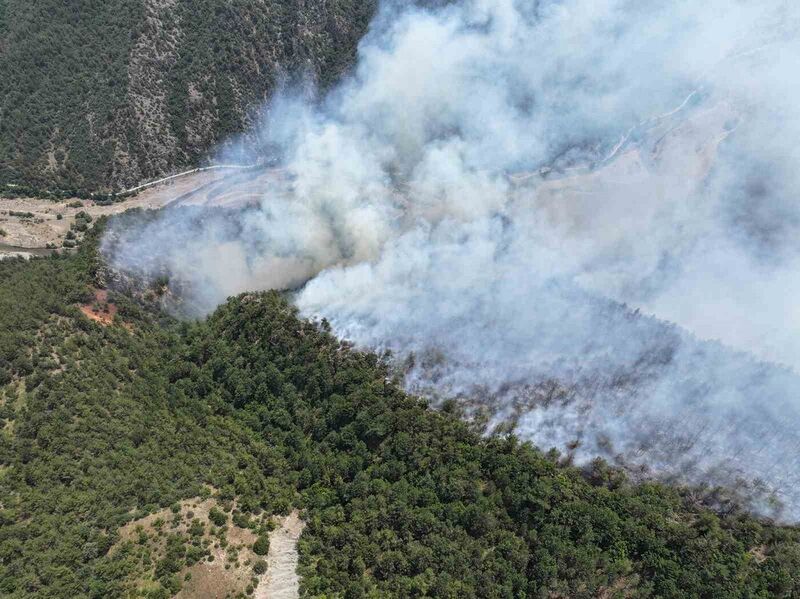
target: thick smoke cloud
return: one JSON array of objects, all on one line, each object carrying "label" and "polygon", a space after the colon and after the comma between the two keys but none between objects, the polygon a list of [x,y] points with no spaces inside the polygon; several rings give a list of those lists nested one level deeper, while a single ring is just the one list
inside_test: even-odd
[{"label": "thick smoke cloud", "polygon": [[800,6],[790,2],[573,0],[529,2],[469,0],[431,10],[386,5],[361,45],[354,75],[322,100],[303,92],[283,93],[266,108],[262,135],[267,149],[280,151],[281,170],[258,179],[260,204],[245,209],[168,211],[142,227],[112,232],[105,250],[120,268],[181,278],[199,311],[208,311],[229,295],[250,289],[299,288],[294,299],[306,316],[327,318],[337,332],[366,347],[391,350],[406,370],[408,387],[436,399],[455,396],[496,425],[511,420],[519,433],[544,446],[571,450],[579,460],[602,454],[635,469],[691,482],[722,483],[758,493],[758,508],[770,512],[783,502],[787,518],[800,518],[800,376],[800,311],[794,305],[800,286],[800,80],[795,73],[800,51]]}]

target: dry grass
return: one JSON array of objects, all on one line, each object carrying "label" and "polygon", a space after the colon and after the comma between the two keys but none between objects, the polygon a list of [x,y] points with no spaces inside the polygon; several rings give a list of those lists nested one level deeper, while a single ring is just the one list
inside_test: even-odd
[{"label": "dry grass", "polygon": [[[206,171],[192,174],[146,189],[135,196],[114,204],[103,206],[95,204],[92,200],[82,200],[79,207],[74,199],[57,202],[33,198],[0,198],[0,227],[6,234],[0,238],[1,243],[12,247],[40,250],[50,246],[61,248],[66,236],[78,213],[84,211],[94,218],[118,214],[132,208],[157,209],[170,204],[218,206],[233,207],[259,203],[261,195],[252,191],[280,180],[283,175],[281,171],[273,169],[261,171]],[[31,213],[34,217],[28,218],[12,216],[10,212]],[[0,250],[0,254],[12,254],[10,250]]]},{"label": "dry grass", "polygon": [[[132,588],[141,593],[156,584],[153,575],[156,562],[164,557],[169,536],[176,534],[189,536],[192,523],[199,521],[203,526],[202,536],[195,536],[211,554],[190,566],[182,568],[176,575],[183,585],[176,597],[184,599],[220,599],[251,595],[255,591],[257,597],[273,597],[273,594],[259,594],[259,590],[269,588],[269,580],[276,580],[285,588],[293,590],[294,594],[281,594],[274,597],[297,597],[296,562],[296,543],[303,526],[296,513],[286,518],[276,520],[268,516],[253,519],[260,523],[270,520],[279,525],[270,535],[272,545],[267,561],[270,566],[265,574],[258,576],[253,572],[253,563],[263,558],[252,551],[252,546],[258,537],[253,530],[235,525],[228,514],[228,522],[223,532],[210,521],[209,514],[212,507],[222,508],[215,498],[203,499],[199,497],[180,502],[177,513],[168,508],[129,523],[120,529],[120,540],[112,551],[117,550],[124,543],[133,543],[149,549],[150,562],[138,572],[136,580],[129,581]],[[277,557],[277,568],[270,563],[270,558],[274,564]],[[286,563],[292,571],[288,572]]]}]

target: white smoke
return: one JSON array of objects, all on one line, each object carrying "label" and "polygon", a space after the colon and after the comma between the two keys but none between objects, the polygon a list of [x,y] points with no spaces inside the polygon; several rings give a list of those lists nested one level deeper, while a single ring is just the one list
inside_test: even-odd
[{"label": "white smoke", "polygon": [[432,9],[386,6],[361,45],[355,74],[324,99],[314,103],[304,94],[281,94],[267,109],[263,134],[270,148],[281,148],[283,171],[262,180],[258,207],[237,211],[167,212],[141,228],[115,232],[106,249],[118,266],[150,272],[165,270],[189,283],[200,306],[208,310],[229,295],[250,289],[303,287],[295,298],[304,315],[327,318],[337,332],[366,347],[391,350],[407,365],[409,388],[436,398],[457,397],[474,408],[488,409],[494,424],[512,418],[518,432],[544,446],[572,447],[579,460],[602,454],[662,475],[695,482],[756,485],[786,504],[790,518],[800,518],[800,378],[792,371],[759,360],[800,367],[800,311],[794,299],[800,289],[800,78],[795,74],[800,52],[800,6],[792,2],[569,0],[555,1],[469,0]]}]

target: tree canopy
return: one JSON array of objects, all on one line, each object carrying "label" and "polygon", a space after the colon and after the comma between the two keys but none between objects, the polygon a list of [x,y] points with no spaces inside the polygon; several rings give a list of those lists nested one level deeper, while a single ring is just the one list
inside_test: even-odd
[{"label": "tree canopy", "polygon": [[[0,262],[0,590],[2,597],[78,597],[171,596],[181,585],[170,574],[187,559],[207,559],[175,542],[167,563],[145,565],[133,551],[113,551],[122,525],[212,489],[220,503],[236,499],[235,521],[246,524],[249,514],[283,514],[297,507],[308,524],[299,543],[303,597],[579,597],[766,598],[800,596],[800,535],[797,529],[760,521],[742,512],[721,515],[695,503],[689,490],[655,483],[636,484],[600,461],[580,470],[510,434],[486,436],[453,413],[431,410],[422,399],[406,394],[380,356],[348,347],[321,324],[304,321],[281,293],[251,293],[232,298],[205,321],[178,322],[138,298],[113,291],[108,296],[119,308],[110,326],[88,320],[77,308],[103,280],[92,230],[79,251],[69,256]],[[225,526],[229,516],[217,509],[208,519]],[[154,583],[143,591],[134,581],[150,575]]]}]

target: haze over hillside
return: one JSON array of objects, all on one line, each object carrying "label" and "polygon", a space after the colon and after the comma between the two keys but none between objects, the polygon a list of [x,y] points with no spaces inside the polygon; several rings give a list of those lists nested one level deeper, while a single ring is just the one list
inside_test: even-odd
[{"label": "haze over hillside", "polygon": [[[12,599],[411,598],[480,599],[794,599],[800,596],[800,330],[793,290],[800,285],[800,78],[800,7],[787,1],[534,0],[382,1],[371,21],[372,2],[290,0],[81,0],[30,2],[0,0],[0,87],[0,421],[0,596]],[[95,193],[208,160],[239,163],[158,182],[135,198]]]},{"label": "haze over hillside", "polygon": [[440,413],[402,390],[376,354],[357,352],[315,324],[299,318],[296,309],[277,293],[248,293],[224,303],[209,319],[179,323],[157,308],[170,289],[130,279],[127,291],[102,289],[113,275],[98,255],[95,229],[75,254],[38,259],[0,260],[0,595],[13,599],[48,597],[61,599],[255,596],[269,588],[277,560],[258,561],[280,545],[282,525],[300,515],[306,524],[298,545],[300,597],[440,597],[444,598],[611,597],[790,599],[800,593],[800,530],[755,520],[719,491],[714,497],[699,489],[636,483],[599,460],[581,470],[510,435],[484,436],[462,421],[452,405]]},{"label": "haze over hillside", "polygon": [[456,397],[495,426],[513,423],[519,433],[546,447],[554,445],[586,461],[600,454],[632,468],[686,482],[730,485],[755,494],[753,506],[768,513],[800,517],[800,482],[795,451],[800,443],[800,379],[784,367],[800,365],[799,321],[788,297],[799,284],[797,137],[800,132],[799,91],[794,73],[800,9],[778,0],[751,5],[717,1],[703,4],[572,1],[536,3],[473,0],[432,9],[383,10],[360,47],[355,72],[317,104],[301,90],[290,90],[270,102],[262,136],[268,148],[280,150],[285,175],[264,185],[260,203],[237,213],[166,213],[139,229],[123,229],[106,248],[108,257],[124,270],[176,278],[202,314],[229,295],[249,289],[299,289],[295,300],[306,316],[328,319],[337,332],[365,348],[393,350],[410,390],[440,399]]}]

